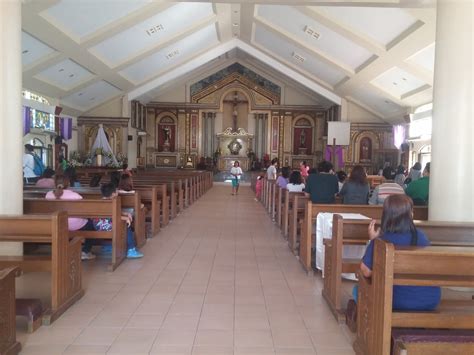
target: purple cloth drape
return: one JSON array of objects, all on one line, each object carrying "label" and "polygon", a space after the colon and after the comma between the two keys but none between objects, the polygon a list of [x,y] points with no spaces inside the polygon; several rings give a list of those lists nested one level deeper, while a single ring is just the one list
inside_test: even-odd
[{"label": "purple cloth drape", "polygon": [[23,135],[25,135],[29,133],[31,128],[31,118],[30,114],[31,110],[30,107],[24,106],[22,106],[23,127]]},{"label": "purple cloth drape", "polygon": [[64,140],[68,140],[72,138],[72,118],[60,118],[60,132],[61,136]]},{"label": "purple cloth drape", "polygon": [[[337,158],[337,163],[340,168],[342,168],[344,166],[343,155],[343,148],[340,146],[335,145],[334,148],[335,157]],[[325,155],[325,160],[328,161],[332,161],[333,146],[326,146]]]},{"label": "purple cloth drape", "polygon": [[400,149],[401,145],[404,143],[405,139],[405,127],[401,125],[397,125],[393,126],[394,146],[398,149]]}]

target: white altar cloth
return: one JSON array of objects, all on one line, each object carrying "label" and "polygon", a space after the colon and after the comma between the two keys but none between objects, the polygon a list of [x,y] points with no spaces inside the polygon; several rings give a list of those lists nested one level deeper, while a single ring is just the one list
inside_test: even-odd
[{"label": "white altar cloth", "polygon": [[[334,213],[329,213],[325,212],[323,213],[319,213],[316,219],[316,245],[315,252],[316,268],[322,271],[322,275],[324,278],[324,246],[323,239],[332,239],[332,226]],[[351,258],[355,259],[357,258],[361,259],[365,251],[366,246],[344,246],[343,255],[344,258]],[[370,219],[362,214],[346,213],[337,213],[345,219]]]}]

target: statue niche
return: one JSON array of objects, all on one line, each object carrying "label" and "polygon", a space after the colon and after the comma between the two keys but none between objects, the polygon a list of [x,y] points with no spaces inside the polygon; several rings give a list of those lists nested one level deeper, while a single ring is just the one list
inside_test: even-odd
[{"label": "statue niche", "polygon": [[169,116],[166,116],[160,119],[157,129],[158,131],[158,152],[175,152],[176,132],[176,124],[173,118]]},{"label": "statue niche", "polygon": [[237,139],[233,139],[227,146],[232,156],[233,155],[239,155],[240,150],[242,149],[242,145]]},{"label": "statue niche", "polygon": [[293,154],[298,155],[306,155],[311,154],[312,150],[312,145],[313,127],[311,123],[308,119],[304,118],[300,118],[295,122],[293,130]]}]

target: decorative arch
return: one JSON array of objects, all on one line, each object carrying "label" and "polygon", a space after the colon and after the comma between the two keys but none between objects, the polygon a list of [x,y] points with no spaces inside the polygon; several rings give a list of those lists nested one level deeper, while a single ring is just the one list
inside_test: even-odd
[{"label": "decorative arch", "polygon": [[353,153],[354,155],[354,162],[359,163],[374,163],[375,161],[374,157],[375,151],[380,149],[380,140],[378,136],[375,132],[371,131],[363,131],[355,136]]},{"label": "decorative arch", "polygon": [[315,123],[314,119],[310,116],[306,114],[302,114],[297,116],[293,118],[292,126],[293,150],[293,155],[308,155],[312,154],[314,144],[315,128]]},{"label": "decorative arch", "polygon": [[228,86],[228,87],[221,91],[220,96],[218,101],[219,103],[219,111],[223,112],[224,101],[226,96],[233,92],[237,92],[241,93],[246,97],[248,104],[248,109],[249,113],[252,110],[250,109],[256,105],[253,101],[252,95],[248,92],[248,88],[242,85],[231,85],[233,86]]},{"label": "decorative arch", "polygon": [[177,116],[171,112],[166,111],[162,112],[156,116],[155,125],[155,137],[157,138],[155,142],[156,146],[154,147],[160,152],[175,152],[177,145]]}]

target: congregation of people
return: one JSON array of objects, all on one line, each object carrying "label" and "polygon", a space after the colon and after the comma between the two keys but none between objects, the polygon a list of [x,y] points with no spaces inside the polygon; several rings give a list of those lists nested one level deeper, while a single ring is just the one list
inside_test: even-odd
[{"label": "congregation of people", "polygon": [[396,194],[405,194],[411,198],[414,205],[427,205],[429,197],[429,185],[430,165],[429,161],[421,172],[421,163],[416,162],[409,172],[401,165],[394,170],[388,163],[380,173],[384,177],[384,182],[371,189],[364,166],[358,165],[354,166],[349,174],[343,171],[335,172],[332,162],[323,161],[318,164],[317,169],[310,168],[305,161],[301,162],[300,169],[291,171],[290,167],[282,167],[279,175],[277,172],[278,166],[278,159],[273,159],[264,176],[259,176],[257,183],[257,199],[260,194],[261,185],[260,180],[264,177],[268,180],[275,180],[277,186],[292,192],[305,192],[313,203],[334,203],[340,200],[343,204],[356,205],[382,205],[388,196]]}]

